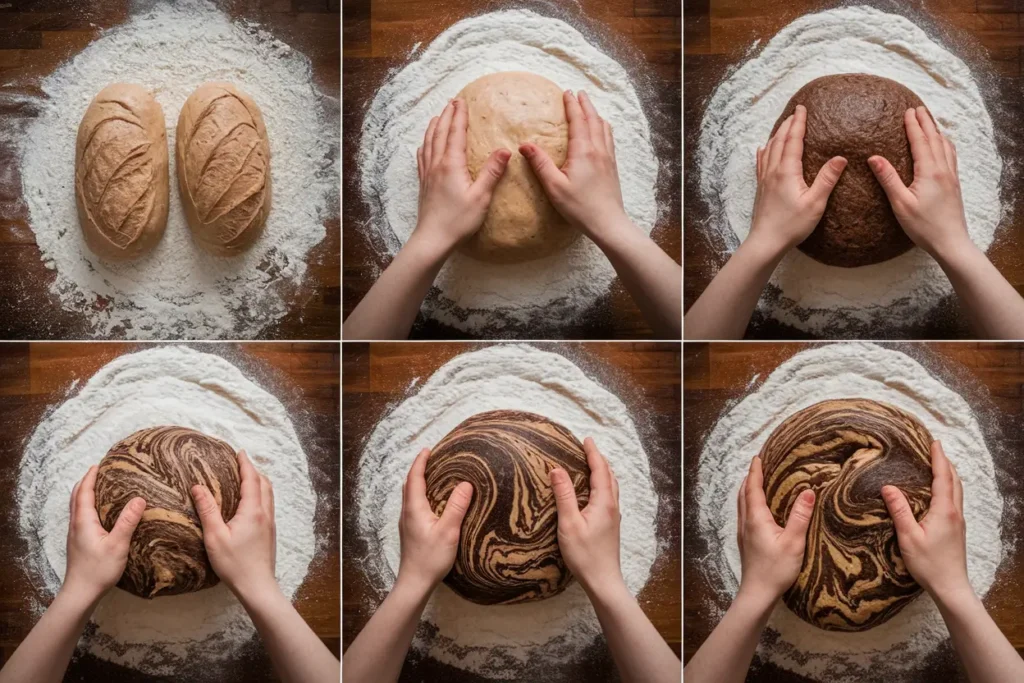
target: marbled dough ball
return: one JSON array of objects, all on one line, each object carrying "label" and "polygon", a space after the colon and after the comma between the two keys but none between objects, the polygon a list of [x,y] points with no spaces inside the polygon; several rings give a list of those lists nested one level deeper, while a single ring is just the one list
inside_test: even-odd
[{"label": "marbled dough ball", "polygon": [[561,592],[573,581],[558,548],[556,504],[547,473],[556,466],[564,469],[572,479],[581,509],[589,501],[589,469],[581,443],[567,429],[543,417],[525,412],[503,410],[480,413],[462,422],[437,444],[426,463],[427,498],[436,514],[440,515],[452,490],[463,480],[474,484],[473,498],[461,528],[460,543],[453,568],[444,582],[467,600],[481,604],[507,604],[544,599]]},{"label": "marbled dough ball", "polygon": [[932,480],[930,446],[933,438],[918,418],[894,406],[864,398],[823,401],[791,415],[771,433],[761,452],[767,503],[778,525],[784,525],[800,492],[811,488],[816,494],[803,565],[796,581],[783,597],[788,607],[802,619],[825,630],[858,631],[869,629],[890,619],[923,591],[909,573],[900,554],[895,529],[880,493],[883,485],[894,485],[904,493],[916,518],[920,521],[930,506]]},{"label": "marbled dough ball", "polygon": [[117,586],[143,598],[192,592],[215,586],[219,581],[210,564],[203,542],[203,532],[191,495],[191,488],[197,484],[205,485],[219,504],[223,518],[228,521],[235,515],[240,498],[240,476],[235,451],[228,443],[193,430],[176,426],[159,426],[138,431],[114,445],[99,464],[96,486],[96,506],[103,528],[112,529],[123,507],[138,495],[147,500],[147,507],[132,539],[126,568]]}]

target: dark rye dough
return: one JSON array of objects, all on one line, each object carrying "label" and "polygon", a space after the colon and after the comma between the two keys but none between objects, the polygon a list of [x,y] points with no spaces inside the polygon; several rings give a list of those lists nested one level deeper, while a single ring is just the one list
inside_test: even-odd
[{"label": "dark rye dough", "polygon": [[783,594],[787,606],[803,620],[828,631],[864,631],[887,621],[917,597],[922,590],[909,573],[900,555],[894,527],[880,493],[882,485],[895,485],[905,494],[916,518],[920,521],[931,503],[931,434],[915,417],[896,407],[872,400],[856,398],[821,402],[791,415],[771,433],[761,452],[767,503],[777,523],[783,527],[800,492],[810,487],[816,494],[803,565],[795,583]]},{"label": "dark rye dough", "polygon": [[101,524],[109,531],[114,525],[123,507],[138,495],[147,501],[146,511],[132,539],[126,568],[117,587],[144,598],[193,592],[216,585],[220,581],[210,564],[203,542],[202,528],[191,497],[191,488],[197,484],[205,484],[219,504],[223,518],[228,521],[235,515],[240,498],[240,477],[235,450],[227,443],[194,430],[177,426],[159,426],[138,431],[114,445],[99,464],[96,485],[96,504]]},{"label": "dark rye dough", "polygon": [[800,103],[807,108],[807,119],[803,163],[805,181],[810,185],[823,165],[836,155],[846,157],[848,164],[830,198],[825,211],[814,231],[798,248],[819,262],[839,267],[858,267],[882,262],[903,254],[914,246],[896,219],[886,195],[867,163],[868,158],[877,154],[890,161],[906,186],[913,182],[913,162],[903,120],[906,109],[924,106],[918,96],[899,83],[889,79],[863,74],[843,74],[822,77],[809,82],[792,97],[773,129],[772,136]]},{"label": "dark rye dough", "polygon": [[544,599],[561,592],[573,581],[558,548],[556,506],[547,473],[556,466],[563,468],[572,480],[581,509],[589,501],[589,471],[582,445],[567,429],[539,415],[518,411],[498,410],[478,414],[462,422],[436,445],[426,463],[427,496],[433,510],[440,516],[453,489],[463,480],[474,484],[473,498],[462,526],[457,558],[444,582],[464,598],[479,604],[509,604]]}]

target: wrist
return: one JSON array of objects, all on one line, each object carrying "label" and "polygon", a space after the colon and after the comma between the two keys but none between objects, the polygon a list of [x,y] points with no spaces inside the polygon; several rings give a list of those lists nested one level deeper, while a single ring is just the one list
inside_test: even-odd
[{"label": "wrist", "polygon": [[91,614],[102,597],[106,594],[107,590],[99,590],[95,588],[88,588],[77,585],[72,581],[65,581],[55,596],[53,604],[61,606],[86,618]]},{"label": "wrist", "polygon": [[956,268],[959,263],[980,251],[967,234],[965,233],[953,238],[939,241],[923,248],[944,268]]},{"label": "wrist", "polygon": [[955,612],[971,606],[980,601],[969,582],[965,580],[940,587],[932,587],[926,589],[938,606],[942,609]]},{"label": "wrist", "polygon": [[445,262],[454,250],[458,243],[447,236],[443,230],[438,230],[427,224],[419,223],[406,243],[403,250],[419,262],[428,267],[438,267]]},{"label": "wrist", "polygon": [[404,574],[400,571],[393,587],[391,593],[408,599],[414,602],[425,602],[429,597],[440,581],[431,579],[425,576],[417,575]]},{"label": "wrist", "polygon": [[762,612],[768,614],[780,598],[782,594],[774,590],[761,586],[741,583],[739,590],[733,604],[738,604],[757,612]]},{"label": "wrist", "polygon": [[237,583],[227,583],[228,587],[242,603],[248,607],[265,601],[284,596],[275,578],[272,576],[268,578],[252,579]]},{"label": "wrist", "polygon": [[642,231],[633,224],[624,210],[616,210],[603,215],[597,219],[587,224],[581,224],[580,230],[592,240],[603,251],[618,251],[634,241],[647,237]]},{"label": "wrist", "polygon": [[751,232],[741,245],[738,251],[741,250],[762,266],[773,264],[777,264],[792,246],[763,230],[751,230]]}]

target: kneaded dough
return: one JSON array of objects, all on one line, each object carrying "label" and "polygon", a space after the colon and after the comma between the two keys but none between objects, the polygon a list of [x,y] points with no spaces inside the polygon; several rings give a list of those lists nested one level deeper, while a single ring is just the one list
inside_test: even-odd
[{"label": "kneaded dough", "polygon": [[799,495],[808,488],[817,494],[808,531],[804,561],[796,581],[783,596],[788,607],[802,619],[825,630],[863,631],[889,620],[923,591],[907,570],[900,554],[895,529],[881,495],[882,485],[894,485],[904,493],[917,520],[921,520],[931,503],[931,434],[916,417],[894,406],[867,399],[846,399],[821,402],[791,415],[771,433],[761,452],[767,503],[778,525],[784,526]]},{"label": "kneaded dough", "polygon": [[462,252],[476,259],[496,263],[517,263],[541,258],[564,249],[580,235],[551,204],[528,162],[518,151],[519,144],[531,142],[545,151],[559,168],[565,163],[568,144],[568,126],[563,103],[563,91],[548,79],[528,72],[501,72],[482,77],[466,86],[457,96],[465,100],[468,110],[467,161],[474,180],[494,149],[505,148],[512,152],[505,174],[496,187],[488,213],[480,230],[460,246]]},{"label": "kneaded dough", "polygon": [[191,488],[197,484],[206,485],[218,503],[224,520],[229,521],[235,514],[240,498],[240,478],[235,449],[225,442],[194,430],[177,426],[161,426],[140,430],[115,444],[99,464],[96,482],[96,505],[101,524],[108,530],[112,529],[124,506],[138,495],[147,500],[147,507],[132,539],[127,564],[117,587],[144,598],[193,592],[216,585],[220,581],[211,566],[204,547],[202,527],[191,496]]},{"label": "kneaded dough", "polygon": [[519,411],[499,410],[477,414],[458,425],[433,448],[425,470],[428,500],[434,512],[440,516],[453,489],[463,480],[474,484],[473,498],[461,528],[460,542],[454,566],[445,579],[445,583],[464,598],[479,604],[507,604],[539,600],[561,593],[573,580],[558,547],[556,505],[547,473],[556,466],[563,468],[572,479],[580,509],[589,501],[589,471],[582,445],[567,429],[539,415]]},{"label": "kneaded dough", "polygon": [[815,230],[798,248],[824,264],[844,267],[858,267],[882,262],[903,254],[914,246],[897,221],[887,197],[867,163],[868,158],[878,154],[890,161],[906,186],[913,182],[913,161],[904,124],[905,110],[924,105],[919,97],[900,83],[886,78],[863,74],[841,74],[818,78],[808,83],[793,96],[775,125],[772,136],[799,103],[807,108],[807,123],[804,145],[803,166],[805,181],[810,185],[823,165],[834,156],[846,157],[848,164],[832,193],[824,213]]}]

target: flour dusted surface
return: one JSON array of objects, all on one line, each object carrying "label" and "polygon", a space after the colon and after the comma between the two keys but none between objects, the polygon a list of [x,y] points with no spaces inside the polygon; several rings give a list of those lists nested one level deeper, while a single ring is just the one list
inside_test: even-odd
[{"label": "flour dusted surface", "polygon": [[[60,587],[66,568],[66,540],[71,489],[91,465],[97,464],[113,444],[139,429],[159,425],[177,425],[201,431],[247,451],[258,470],[273,482],[277,504],[277,578],[283,593],[291,599],[303,581],[315,551],[314,522],[316,500],[310,481],[306,458],[290,418],[279,401],[243,375],[241,371],[223,358],[184,347],[167,346],[121,356],[101,369],[78,392],[47,415],[36,428],[22,456],[17,491],[20,531],[30,548],[26,564],[35,587],[48,602]],[[99,603],[80,646],[98,657],[148,673],[163,675],[179,674],[187,667],[237,656],[238,650],[255,635],[250,619],[224,584],[195,593],[145,600],[115,588]]]},{"label": "flour dusted surface", "polygon": [[[413,460],[421,447],[431,447],[468,416],[494,409],[527,410],[561,423],[579,439],[592,436],[614,471],[620,486],[622,572],[634,596],[645,586],[657,553],[656,523],[658,498],[652,483],[649,461],[625,404],[564,357],[528,346],[501,345],[459,355],[440,368],[409,397],[385,416],[371,434],[360,458],[358,498],[360,535],[368,542],[367,576],[382,597],[393,585],[400,558],[398,527],[402,485]],[[434,659],[490,677],[519,676],[525,667],[542,672],[544,665],[564,662],[577,655],[600,635],[600,626],[587,597],[577,582],[564,592],[544,601],[506,606],[480,606],[465,600],[442,584],[435,591],[422,617],[434,630],[421,628],[413,647]]]},{"label": "flour dusted surface", "polygon": [[[791,414],[825,399],[862,398],[886,402],[909,412],[922,421],[956,467],[963,483],[969,577],[976,592],[983,597],[992,585],[1004,552],[1000,532],[1004,504],[995,479],[994,464],[977,419],[966,400],[930,374],[924,367],[904,353],[866,344],[834,344],[799,353],[780,365],[756,390],[726,411],[707,438],[698,464],[698,531],[708,544],[708,561],[702,568],[724,601],[731,601],[737,590],[742,569],[736,539],[736,495],[750,463],[772,431]],[[823,631],[801,620],[779,601],[767,626],[779,637],[763,639],[757,651],[761,658],[819,681],[899,680],[922,665],[924,659],[949,637],[935,603],[924,593],[889,621],[875,628],[857,633]]]}]

